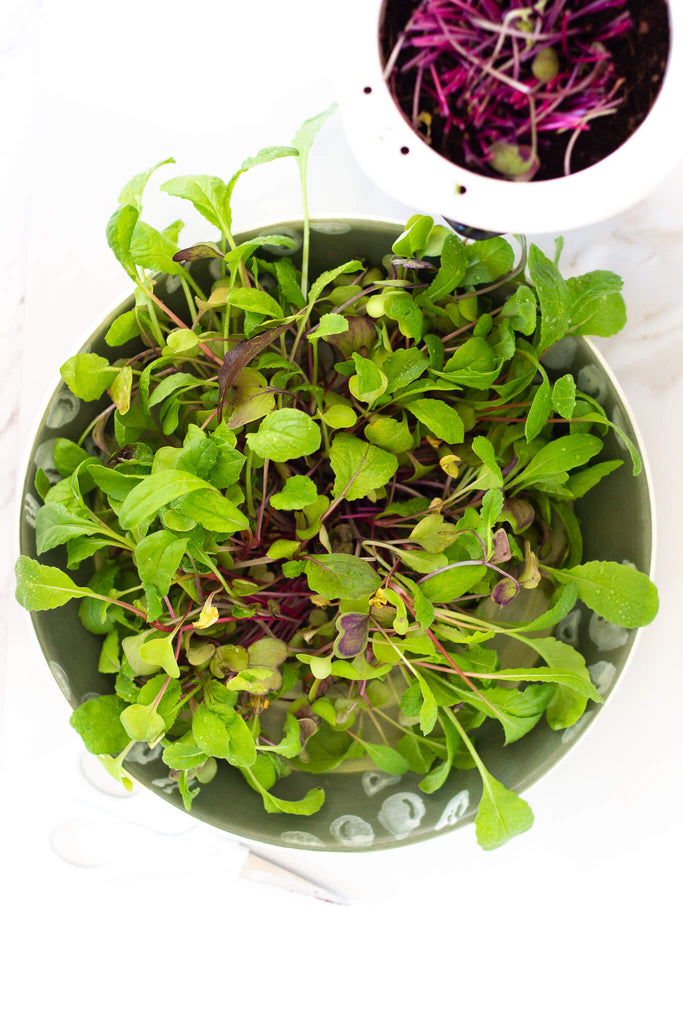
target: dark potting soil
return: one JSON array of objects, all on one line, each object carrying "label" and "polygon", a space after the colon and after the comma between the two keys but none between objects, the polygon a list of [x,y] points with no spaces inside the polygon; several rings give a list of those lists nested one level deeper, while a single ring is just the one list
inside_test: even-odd
[{"label": "dark potting soil", "polygon": [[[622,104],[615,113],[598,119],[579,136],[572,150],[571,173],[582,170],[600,161],[620,147],[646,118],[661,88],[668,59],[670,43],[670,27],[666,0],[628,0],[626,6],[631,16],[632,28],[623,35],[605,43],[613,58],[617,76],[624,79]],[[445,133],[445,121],[432,97],[423,92],[419,112],[430,115],[429,129],[420,126],[419,135],[437,152],[459,166],[466,166],[461,133],[454,125]],[[400,33],[418,4],[418,0],[387,0],[380,29],[380,46],[384,64],[388,58]],[[533,180],[551,179],[564,176],[564,157],[570,133],[539,133],[538,146],[541,165]],[[411,123],[416,71],[396,72],[394,79],[395,100],[407,120]],[[612,9],[593,15],[596,29],[615,14]],[[468,168],[477,173],[499,178],[497,173],[478,166]]]}]

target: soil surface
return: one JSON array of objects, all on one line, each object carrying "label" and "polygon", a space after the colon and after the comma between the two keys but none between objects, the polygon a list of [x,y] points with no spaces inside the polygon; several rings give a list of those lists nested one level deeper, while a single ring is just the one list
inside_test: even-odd
[{"label": "soil surface", "polygon": [[[612,55],[618,77],[624,79],[622,104],[615,113],[598,119],[589,130],[581,133],[572,151],[571,173],[582,170],[600,161],[620,147],[646,118],[661,88],[669,54],[670,32],[667,0],[629,0],[626,6],[631,16],[632,28],[622,36],[604,43]],[[445,121],[431,96],[423,94],[420,112],[431,115],[429,135],[421,130],[419,135],[442,155],[459,166],[466,166],[460,131],[454,127],[444,134]],[[380,30],[380,45],[384,62],[388,59],[398,36],[418,4],[418,0],[387,0]],[[533,180],[553,179],[564,175],[564,159],[568,133],[539,134],[538,144],[541,166]],[[396,73],[394,80],[394,98],[405,117],[410,123],[415,83],[415,71]],[[615,16],[612,9],[593,15],[596,27]],[[469,168],[477,173],[486,174],[486,170],[478,166]],[[490,177],[500,177],[492,169]]]}]

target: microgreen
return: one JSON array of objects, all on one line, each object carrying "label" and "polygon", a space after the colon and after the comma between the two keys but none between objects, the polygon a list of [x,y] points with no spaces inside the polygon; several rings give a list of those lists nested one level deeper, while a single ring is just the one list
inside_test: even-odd
[{"label": "microgreen", "polygon": [[[411,217],[385,266],[354,260],[326,269],[308,285],[305,267],[262,248],[270,239],[239,245],[232,239],[231,196],[238,175],[277,157],[297,156],[305,180],[309,146],[323,117],[308,121],[291,146],[264,150],[227,183],[209,176],[175,178],[162,188],[202,212],[220,240],[177,249],[138,225],[142,198],[151,171],[132,178],[106,231],[112,250],[138,286],[135,308],[122,313],[106,332],[112,358],[82,352],[63,364],[63,382],[94,409],[90,429],[81,437],[54,440],[55,481],[39,470],[36,539],[39,556],[65,546],[69,570],[81,566],[88,584],[75,583],[64,570],[22,554],[17,564],[17,600],[34,612],[78,601],[82,626],[101,638],[100,672],[112,680],[112,692],[88,700],[73,712],[71,723],[113,776],[130,786],[123,763],[135,742],[157,748],[188,809],[218,770],[240,772],[270,813],[315,814],[325,798],[318,785],[292,800],[278,797],[278,779],[293,771],[321,775],[351,761],[393,774],[420,773],[423,792],[432,794],[461,768],[478,769],[484,791],[476,820],[479,843],[490,850],[531,825],[528,804],[492,777],[477,751],[481,724],[491,719],[508,746],[527,735],[543,718],[553,730],[572,726],[599,696],[579,651],[547,633],[581,601],[602,617],[629,628],[647,624],[657,612],[657,592],[647,576],[624,564],[581,559],[582,537],[573,502],[614,471],[629,472],[619,459],[600,460],[605,434],[616,429],[640,471],[636,446],[569,374],[553,376],[541,357],[565,333],[587,325],[607,335],[624,323],[617,275],[598,272],[564,280],[556,264],[533,245],[517,264],[508,240],[465,243],[429,217]],[[181,272],[183,299],[171,311],[159,297],[158,274],[168,274],[169,259]],[[524,612],[527,592],[538,598],[532,618]],[[501,637],[518,656],[497,654]]]},{"label": "microgreen", "polygon": [[397,8],[397,38],[390,53],[386,54],[385,75],[394,98],[410,117],[413,128],[430,138],[435,117],[442,121],[444,134],[461,134],[466,166],[516,180],[530,180],[539,172],[547,139],[565,135],[564,174],[571,173],[572,152],[579,135],[591,129],[596,119],[612,116],[624,101],[624,80],[618,76],[610,46],[633,27],[626,0],[586,0],[570,3],[558,0],[530,5],[521,0],[424,0]]}]

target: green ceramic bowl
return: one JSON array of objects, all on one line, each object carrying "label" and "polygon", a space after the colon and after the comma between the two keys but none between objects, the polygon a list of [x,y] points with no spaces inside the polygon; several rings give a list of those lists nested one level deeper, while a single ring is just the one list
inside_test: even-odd
[{"label": "green ceramic bowl", "polygon": [[[476,770],[453,772],[442,789],[431,795],[420,792],[418,775],[390,776],[372,766],[318,777],[295,772],[278,783],[278,794],[287,799],[298,799],[312,786],[323,786],[327,795],[322,809],[310,817],[265,813],[260,796],[249,788],[238,771],[222,764],[214,781],[204,786],[192,806],[191,816],[236,835],[284,847],[342,851],[384,849],[421,841],[466,825],[474,819],[482,787]],[[624,465],[601,482],[576,506],[584,531],[585,559],[626,560],[648,574],[652,567],[652,511],[647,471],[633,478],[629,459],[613,431],[605,438],[604,459],[624,458]],[[100,639],[84,631],[78,618],[76,601],[52,611],[32,614],[35,632],[52,673],[72,708],[95,694],[111,691],[111,679],[97,673]],[[480,741],[480,751],[489,771],[505,785],[522,793],[560,761],[599,715],[601,706],[594,705],[572,728],[554,733],[543,723],[511,747],[504,749],[501,731],[495,722]],[[82,403],[61,383],[51,398],[35,438],[24,484],[20,538],[20,552],[36,558],[34,520],[39,501],[33,482],[38,466],[56,480],[51,443],[59,436],[77,440],[98,410],[98,403]],[[555,634],[575,645],[585,657],[593,681],[604,697],[608,697],[626,666],[637,632],[608,624],[580,605],[557,628]],[[613,420],[638,444],[637,433],[622,394],[601,357],[587,338],[567,338],[548,351],[543,360],[551,374],[573,373],[580,389],[597,397]],[[359,255],[378,263],[401,229],[401,225],[337,218],[312,224],[311,253],[313,275]],[[139,743],[125,764],[130,775],[160,797],[182,808],[182,801],[161,760],[161,751]],[[109,314],[80,350],[111,354],[103,339],[114,317],[133,305],[132,297]],[[168,305],[182,311],[182,294],[172,288],[177,278],[161,282],[160,291]],[[259,235],[288,231],[300,239],[301,223],[292,222],[260,229]],[[66,564],[59,551],[50,553],[49,561],[65,570]],[[88,567],[82,567],[80,579],[87,580]]]}]

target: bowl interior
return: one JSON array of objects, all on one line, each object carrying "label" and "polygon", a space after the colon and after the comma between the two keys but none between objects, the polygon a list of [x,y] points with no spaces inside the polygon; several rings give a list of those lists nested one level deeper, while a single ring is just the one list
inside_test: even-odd
[{"label": "bowl interior", "polygon": [[[482,788],[477,771],[454,771],[442,789],[431,795],[420,792],[418,775],[390,776],[373,767],[321,776],[296,771],[278,783],[277,793],[287,799],[298,799],[312,786],[322,786],[327,794],[323,807],[312,817],[265,813],[260,797],[249,788],[238,771],[222,764],[214,781],[203,787],[192,805],[192,816],[237,835],[279,846],[344,851],[390,848],[416,842],[473,821]],[[584,561],[596,558],[631,562],[642,572],[650,572],[652,555],[652,515],[646,471],[633,478],[629,457],[612,431],[605,439],[604,459],[624,458],[624,463],[576,504],[584,535]],[[73,708],[91,696],[112,691],[113,679],[97,673],[101,639],[85,631],[78,618],[76,601],[52,611],[31,614],[36,635],[55,680]],[[522,792],[560,760],[597,717],[600,706],[592,704],[581,720],[572,728],[554,733],[544,722],[510,748],[504,749],[502,731],[494,722],[478,747],[489,770],[506,786]],[[61,383],[56,389],[43,416],[32,450],[23,489],[20,552],[36,558],[34,518],[40,502],[33,483],[37,468],[42,468],[53,481],[58,479],[52,458],[52,445],[57,436],[77,440],[98,411],[98,403],[82,403]],[[581,605],[556,630],[556,635],[576,646],[584,656],[595,684],[605,698],[613,689],[633,648],[636,632],[607,624]],[[379,263],[400,230],[400,225],[339,218],[312,224],[311,255],[313,275],[358,255]],[[565,338],[543,357],[551,376],[572,372],[580,389],[597,397],[610,417],[637,442],[637,432],[618,388],[594,346],[584,338]],[[150,751],[145,744],[137,744],[125,764],[132,777],[181,809],[183,804],[157,749]],[[80,350],[112,356],[103,338],[114,317],[133,305],[132,298],[111,313]],[[182,294],[172,288],[176,279],[161,284],[166,304],[182,311]],[[287,231],[300,240],[301,222],[290,222],[259,229],[259,235]],[[59,548],[41,559],[66,570],[66,561]],[[88,567],[81,567],[79,581],[88,579]]]}]

